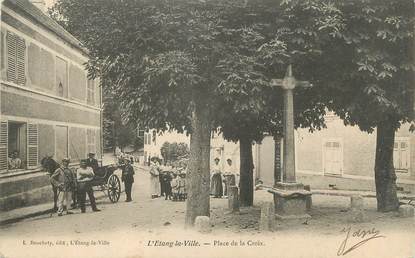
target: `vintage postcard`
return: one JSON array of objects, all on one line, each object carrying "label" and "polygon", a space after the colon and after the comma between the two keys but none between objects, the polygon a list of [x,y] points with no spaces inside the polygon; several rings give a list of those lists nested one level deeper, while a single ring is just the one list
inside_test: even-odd
[{"label": "vintage postcard", "polygon": [[0,1],[0,258],[174,258],[272,258],[311,258],[356,257],[415,258],[415,5],[413,0],[9,0]]}]

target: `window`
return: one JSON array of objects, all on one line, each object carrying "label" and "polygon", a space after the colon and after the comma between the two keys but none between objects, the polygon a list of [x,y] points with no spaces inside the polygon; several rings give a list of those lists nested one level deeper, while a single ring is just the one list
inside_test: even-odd
[{"label": "window", "polygon": [[4,172],[25,169],[38,168],[38,128],[37,124],[13,121],[2,121],[0,127],[0,172]]},{"label": "window", "polygon": [[91,129],[87,129],[87,153],[95,153],[96,151],[95,138],[96,140],[95,130]]},{"label": "window", "polygon": [[152,140],[154,144],[155,146],[156,144],[157,133],[154,129],[152,135]]},{"label": "window", "polygon": [[56,59],[56,83],[57,89],[56,87],[57,94],[58,96],[67,98],[68,96],[68,89],[67,84],[68,86],[68,80],[67,63],[66,61],[58,57]]},{"label": "window", "polygon": [[410,167],[410,151],[409,138],[403,137],[396,137],[394,145],[394,155],[393,153],[394,165],[395,169],[399,172],[407,173]]},{"label": "window", "polygon": [[94,80],[88,80],[87,85],[87,104],[94,105],[95,103],[95,85]]},{"label": "window", "polygon": [[26,61],[25,62],[26,56],[26,47],[25,40],[15,34],[8,31],[6,39],[7,55],[7,81],[15,83],[19,85],[25,85],[26,81],[26,75],[25,71]]}]

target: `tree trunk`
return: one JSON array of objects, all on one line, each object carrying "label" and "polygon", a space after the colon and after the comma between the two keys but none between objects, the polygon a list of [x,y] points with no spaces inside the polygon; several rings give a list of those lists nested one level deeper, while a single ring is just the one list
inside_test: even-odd
[{"label": "tree trunk", "polygon": [[253,185],[253,166],[252,145],[252,141],[244,138],[245,139],[240,139],[240,202],[241,206],[253,206],[253,198],[254,194]]},{"label": "tree trunk", "polygon": [[196,216],[210,216],[210,143],[211,135],[209,115],[208,109],[204,105],[199,102],[195,102],[195,107],[192,113],[192,133],[190,139],[190,162],[188,172],[186,179],[187,196],[186,209],[186,220],[185,218],[186,227],[193,226]]},{"label": "tree trunk", "polygon": [[397,210],[399,203],[397,196],[396,183],[396,176],[393,161],[393,156],[395,132],[395,127],[393,126],[393,122],[387,120],[377,126],[376,156],[375,165],[375,178],[377,202],[377,207],[378,211],[385,212]]}]

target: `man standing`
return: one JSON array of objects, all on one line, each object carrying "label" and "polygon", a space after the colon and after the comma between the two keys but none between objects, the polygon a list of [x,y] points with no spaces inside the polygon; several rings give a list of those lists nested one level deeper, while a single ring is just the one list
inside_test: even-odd
[{"label": "man standing", "polygon": [[92,209],[95,212],[100,211],[96,206],[95,200],[91,184],[91,182],[94,176],[94,173],[91,167],[87,167],[87,161],[85,160],[81,160],[80,166],[77,170],[78,195],[78,202],[80,206],[82,214],[83,213],[85,213],[85,206],[86,194],[88,194]]},{"label": "man standing", "polygon": [[58,191],[58,216],[62,216],[64,209],[64,202],[66,205],[66,214],[71,214],[68,210],[69,202],[69,192],[74,190],[74,186],[75,180],[72,172],[69,168],[70,159],[66,158],[62,160],[62,166],[55,170],[54,174],[50,178],[51,182],[53,186],[57,187]]},{"label": "man standing", "polygon": [[124,183],[126,196],[126,202],[130,202],[132,201],[131,194],[132,186],[134,182],[134,173],[135,175],[134,169],[131,164],[129,159],[125,159],[125,165],[122,171],[122,176],[121,178]]},{"label": "man standing", "polygon": [[94,173],[96,173],[97,170],[99,166],[98,163],[97,159],[95,159],[95,153],[88,153],[88,158],[86,164],[87,167],[91,167]]}]

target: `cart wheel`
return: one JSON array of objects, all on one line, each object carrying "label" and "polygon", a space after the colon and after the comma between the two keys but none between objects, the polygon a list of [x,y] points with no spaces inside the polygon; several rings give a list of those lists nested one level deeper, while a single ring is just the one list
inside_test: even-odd
[{"label": "cart wheel", "polygon": [[117,176],[113,174],[108,179],[108,196],[111,202],[113,203],[118,202],[119,198],[120,198],[121,188],[120,180],[119,180],[118,176]]}]

